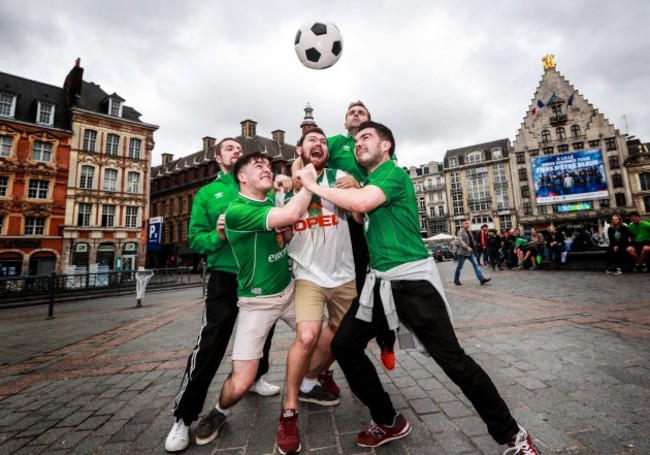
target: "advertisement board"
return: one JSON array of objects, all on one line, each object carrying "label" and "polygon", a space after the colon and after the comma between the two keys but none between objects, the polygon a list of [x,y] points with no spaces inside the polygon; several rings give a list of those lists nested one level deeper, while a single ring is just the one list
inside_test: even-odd
[{"label": "advertisement board", "polygon": [[541,204],[608,198],[607,183],[601,149],[579,151],[563,154],[542,156],[531,159],[536,203]]}]

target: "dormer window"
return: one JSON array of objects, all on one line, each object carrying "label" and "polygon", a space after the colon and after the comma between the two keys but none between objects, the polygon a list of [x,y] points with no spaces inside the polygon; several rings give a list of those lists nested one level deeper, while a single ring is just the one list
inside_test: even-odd
[{"label": "dormer window", "polygon": [[15,117],[16,100],[16,96],[8,93],[0,93],[0,117]]},{"label": "dormer window", "polygon": [[54,121],[55,105],[52,103],[41,101],[39,101],[37,110],[36,121],[37,123],[47,125],[53,125]]},{"label": "dormer window", "polygon": [[453,167],[457,167],[458,165],[458,159],[454,157],[455,158],[450,158],[448,162],[450,168]]},{"label": "dormer window", "polygon": [[123,105],[121,99],[115,97],[111,97],[108,101],[108,114],[111,116],[118,117],[122,117],[122,109]]},{"label": "dormer window", "polygon": [[485,153],[482,151],[474,151],[469,153],[466,157],[465,162],[467,164],[473,164],[480,163],[484,161],[485,161]]}]

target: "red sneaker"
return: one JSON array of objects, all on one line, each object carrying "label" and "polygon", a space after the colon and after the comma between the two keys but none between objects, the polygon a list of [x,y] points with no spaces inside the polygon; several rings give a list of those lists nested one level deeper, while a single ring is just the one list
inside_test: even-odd
[{"label": "red sneaker", "polygon": [[281,413],[278,426],[277,437],[278,450],[282,455],[291,454],[297,454],[301,448],[300,438],[298,430],[298,411],[295,409],[284,409]]},{"label": "red sneaker", "polygon": [[329,370],[325,372],[318,375],[318,380],[322,387],[329,392],[337,396],[340,396],[340,387],[336,383],[333,378],[333,370]]},{"label": "red sneaker", "polygon": [[367,430],[359,432],[356,436],[356,444],[362,447],[377,447],[394,440],[406,437],[411,432],[411,427],[407,420],[402,415],[398,413],[395,418],[392,426],[388,426],[371,422],[372,426]]},{"label": "red sneaker", "polygon": [[509,448],[504,451],[502,455],[541,455],[541,453],[535,446],[529,434],[521,426],[519,431],[508,444]]},{"label": "red sneaker", "polygon": [[395,356],[394,351],[390,351],[385,348],[382,348],[380,357],[383,365],[387,370],[393,370],[395,366]]}]

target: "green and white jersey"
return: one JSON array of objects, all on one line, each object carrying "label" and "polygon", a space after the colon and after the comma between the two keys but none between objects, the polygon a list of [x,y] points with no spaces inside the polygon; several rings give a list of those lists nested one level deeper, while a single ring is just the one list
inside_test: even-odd
[{"label": "green and white jersey", "polygon": [[392,160],[388,160],[377,167],[368,177],[366,186],[373,185],[379,187],[387,197],[385,203],[365,214],[364,228],[369,251],[371,267],[382,272],[405,263],[422,260],[428,258],[428,253],[420,234],[418,213],[414,187],[409,175]]},{"label": "green and white jersey", "polygon": [[[328,149],[329,155],[327,163],[327,168],[339,169],[350,174],[363,186],[366,182],[368,175],[366,169],[359,165],[355,157],[355,137],[348,135],[338,135],[327,138]],[[397,162],[397,157],[394,153],[390,160]]]},{"label": "green and white jersey", "polygon": [[226,211],[225,218],[227,239],[232,247],[233,253],[238,269],[237,277],[238,283],[238,297],[268,296],[278,294],[285,290],[291,280],[291,274],[288,266],[287,245],[279,246],[275,231],[268,228],[267,221],[268,214],[274,207],[273,199],[268,198],[262,201],[249,198],[240,194],[230,205]]}]

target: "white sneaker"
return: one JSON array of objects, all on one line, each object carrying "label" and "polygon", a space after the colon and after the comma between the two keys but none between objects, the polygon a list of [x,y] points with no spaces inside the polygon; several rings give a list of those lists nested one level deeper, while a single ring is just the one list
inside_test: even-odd
[{"label": "white sneaker", "polygon": [[189,426],[185,425],[184,421],[181,419],[175,422],[168,435],[165,442],[165,450],[168,452],[176,452],[181,451],[187,448],[189,444]]},{"label": "white sneaker", "polygon": [[271,396],[279,394],[281,390],[281,387],[267,382],[261,378],[251,387],[250,391],[258,394],[262,396]]}]

